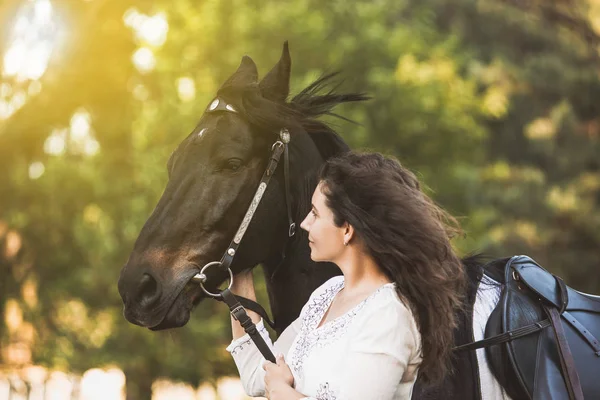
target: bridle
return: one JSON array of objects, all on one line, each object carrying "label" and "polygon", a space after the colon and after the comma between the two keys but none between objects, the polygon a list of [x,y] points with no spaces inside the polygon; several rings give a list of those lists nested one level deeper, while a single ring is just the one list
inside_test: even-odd
[{"label": "bridle", "polygon": [[[291,204],[291,196],[289,178],[289,154],[288,145],[292,137],[286,128],[282,128],[279,133],[279,138],[273,143],[268,163],[253,198],[237,231],[220,261],[213,261],[204,265],[197,274],[192,277],[192,281],[198,283],[205,294],[219,301],[223,301],[229,306],[232,317],[239,321],[266,359],[275,362],[274,356],[262,337],[258,332],[255,325],[247,314],[244,306],[258,313],[269,326],[274,327],[274,323],[270,320],[264,308],[255,302],[240,296],[233,295],[230,290],[233,282],[233,273],[230,267],[249,225],[252,220],[270,181],[276,170],[282,155],[284,163],[284,175],[285,197],[288,221],[288,239],[295,235],[296,225],[292,217]],[[228,287],[219,293],[210,292],[203,286],[207,279],[205,271],[214,265],[224,269],[228,272],[230,281]],[[205,112],[211,113],[220,112],[228,112],[237,113],[235,107],[216,97]],[[284,247],[283,260],[285,260],[285,245]]]}]

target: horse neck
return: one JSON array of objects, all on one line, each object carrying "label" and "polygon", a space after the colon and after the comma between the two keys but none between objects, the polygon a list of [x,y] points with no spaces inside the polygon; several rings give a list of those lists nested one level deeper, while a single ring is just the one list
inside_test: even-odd
[{"label": "horse neck", "polygon": [[[292,190],[294,194],[296,210],[294,214],[297,225],[296,234],[286,246],[285,258],[278,257],[273,260],[263,263],[269,301],[275,322],[278,335],[292,322],[298,317],[302,308],[309,298],[312,292],[332,277],[341,273],[338,267],[331,263],[317,263],[311,260],[308,242],[308,235],[299,227],[300,223],[309,211],[312,195],[317,185],[317,171],[324,161],[314,143],[307,135],[304,139],[308,139],[304,147],[290,149],[290,158],[303,161],[298,163],[291,162],[290,168],[294,170],[291,178]],[[284,249],[277,249],[278,254],[282,254]]]},{"label": "horse neck", "polygon": [[273,266],[265,265],[264,272],[270,306],[276,326],[277,335],[279,334],[298,317],[302,308],[308,300],[312,292],[332,277],[341,273],[338,267],[331,263],[316,263],[310,259],[310,250],[306,241],[301,241],[295,251],[289,253],[278,268],[276,276],[272,277]]}]

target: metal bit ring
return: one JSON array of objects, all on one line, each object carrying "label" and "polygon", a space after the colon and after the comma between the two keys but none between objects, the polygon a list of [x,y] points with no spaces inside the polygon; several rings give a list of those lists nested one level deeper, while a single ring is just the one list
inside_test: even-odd
[{"label": "metal bit ring", "polygon": [[[207,278],[204,272],[208,267],[215,265],[219,265],[223,264],[219,261],[213,261],[203,266],[199,273],[195,275],[192,279],[193,281],[198,283],[203,291],[209,296],[216,298],[220,298],[221,294],[216,293],[216,294],[209,291],[203,285]],[[230,268],[226,268],[229,274],[230,283],[229,281],[228,289],[231,289],[233,281],[233,274]]]}]

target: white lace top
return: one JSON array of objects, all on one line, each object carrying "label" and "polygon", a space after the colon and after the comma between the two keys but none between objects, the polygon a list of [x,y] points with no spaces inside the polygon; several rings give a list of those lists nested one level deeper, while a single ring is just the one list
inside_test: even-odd
[{"label": "white lace top", "polygon": [[[327,400],[378,399],[385,400],[410,399],[421,358],[420,345],[420,335],[411,311],[398,297],[393,283],[385,284],[345,314],[317,328],[335,296],[344,286],[344,276],[338,276],[329,280],[313,292],[298,318],[285,330],[277,341],[273,344],[261,320],[257,326],[260,332],[275,354],[282,353],[293,374],[295,389],[310,399]],[[226,349],[231,353],[238,368],[243,385],[249,396],[264,396],[264,372],[262,365],[264,359],[247,334],[232,342]]]}]

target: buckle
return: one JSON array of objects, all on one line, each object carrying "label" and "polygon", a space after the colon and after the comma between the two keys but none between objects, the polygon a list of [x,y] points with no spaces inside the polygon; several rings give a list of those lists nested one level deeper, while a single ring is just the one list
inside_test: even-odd
[{"label": "buckle", "polygon": [[290,237],[294,236],[295,232],[296,225],[297,224],[293,223],[289,226],[289,237]]},{"label": "buckle", "polygon": [[512,274],[513,280],[518,281],[520,280],[520,276],[513,268]]},{"label": "buckle", "polygon": [[274,142],[271,149],[273,150],[271,151],[275,151],[275,147],[277,146],[278,147],[283,147],[285,144],[281,141],[277,140],[279,141]]},{"label": "buckle", "polygon": [[231,316],[237,321],[239,321],[239,318],[245,314],[245,309],[240,305],[239,305],[234,308],[234,309],[230,311]]}]

